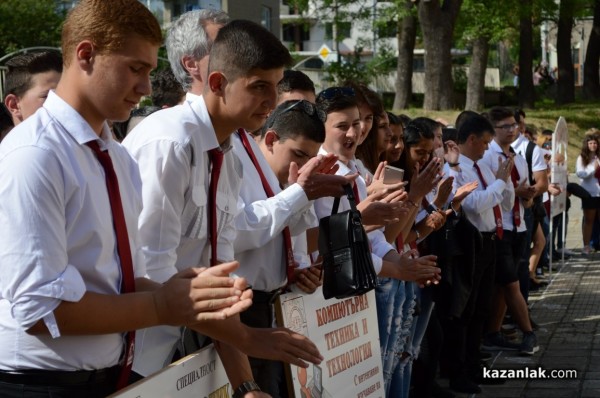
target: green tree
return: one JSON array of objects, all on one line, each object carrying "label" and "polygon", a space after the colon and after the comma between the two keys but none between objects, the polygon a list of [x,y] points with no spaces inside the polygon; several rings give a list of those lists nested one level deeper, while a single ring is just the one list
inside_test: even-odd
[{"label": "green tree", "polygon": [[0,0],[0,55],[4,55],[13,51],[23,48],[35,46],[58,46],[60,43],[60,27],[64,17],[58,12],[55,0]]},{"label": "green tree", "polygon": [[583,93],[586,99],[600,99],[600,13],[600,0],[595,0],[593,8],[593,28],[591,32],[586,53],[586,57],[584,65],[584,72]]}]

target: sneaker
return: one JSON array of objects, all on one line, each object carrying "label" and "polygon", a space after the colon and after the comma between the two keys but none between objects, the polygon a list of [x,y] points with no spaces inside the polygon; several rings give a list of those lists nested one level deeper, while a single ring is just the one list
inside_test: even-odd
[{"label": "sneaker", "polygon": [[489,351],[507,350],[514,351],[520,350],[520,345],[515,343],[510,342],[502,333],[498,332],[489,333],[484,337],[482,345],[482,349]]},{"label": "sneaker", "polygon": [[582,250],[581,254],[585,256],[589,255],[591,252],[591,247],[589,246],[584,246]]},{"label": "sneaker", "polygon": [[528,355],[530,356],[535,354],[539,349],[536,335],[532,331],[528,333],[524,333],[523,338],[521,344],[519,348],[520,354],[524,355]]}]

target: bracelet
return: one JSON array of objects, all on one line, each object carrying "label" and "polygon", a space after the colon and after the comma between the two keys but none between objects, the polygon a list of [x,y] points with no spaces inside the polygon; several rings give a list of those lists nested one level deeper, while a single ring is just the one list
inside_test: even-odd
[{"label": "bracelet", "polygon": [[241,384],[235,391],[232,396],[232,398],[243,398],[246,393],[253,391],[261,391],[260,387],[258,385],[255,381],[251,380],[250,381],[246,381]]},{"label": "bracelet", "polygon": [[406,202],[410,205],[416,208],[420,207],[416,204],[416,203],[409,199],[407,199]]},{"label": "bracelet", "polygon": [[460,163],[459,162],[455,163],[448,162],[448,165],[451,167],[456,167],[460,165]]}]

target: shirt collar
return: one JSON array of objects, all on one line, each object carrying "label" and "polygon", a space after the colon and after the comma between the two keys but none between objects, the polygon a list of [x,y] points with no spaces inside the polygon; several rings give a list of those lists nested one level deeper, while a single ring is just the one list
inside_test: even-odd
[{"label": "shirt collar", "polygon": [[462,154],[460,154],[459,157],[459,163],[466,168],[473,168],[475,163],[474,161]]},{"label": "shirt collar", "polygon": [[[186,103],[186,105],[190,107],[196,118],[200,127],[195,129],[197,135],[203,148],[209,150],[220,147],[214,128],[203,97],[201,96],[194,96],[196,97],[193,102]],[[229,138],[221,148],[224,151],[228,150],[231,146],[231,141]]]},{"label": "shirt collar", "polygon": [[87,122],[75,109],[52,90],[51,89],[43,106],[54,119],[58,123],[62,126],[66,133],[73,137],[76,142],[82,145],[90,141],[99,140],[101,149],[104,149],[113,142],[112,134],[107,122],[103,122],[100,138]]},{"label": "shirt collar", "polygon": [[[337,163],[339,167],[338,172],[335,174],[341,175],[345,175],[355,173],[358,171],[355,162],[351,160],[348,165],[346,165],[342,162],[338,160]],[[325,155],[329,153],[323,146],[321,146],[318,152],[318,154],[323,155]]]},{"label": "shirt collar", "polygon": [[201,95],[194,94],[190,92],[186,92],[185,99],[188,102],[193,102],[198,99]]}]

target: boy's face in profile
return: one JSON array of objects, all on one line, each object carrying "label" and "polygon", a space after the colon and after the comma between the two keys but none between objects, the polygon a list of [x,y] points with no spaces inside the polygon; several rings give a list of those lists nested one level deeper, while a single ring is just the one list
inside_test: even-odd
[{"label": "boy's face in profile", "polygon": [[[277,100],[277,83],[283,78],[283,67],[268,70],[258,69],[250,70],[247,75],[239,77],[232,82],[228,80],[225,87],[224,100],[228,115],[232,120],[236,120],[239,128],[241,127],[249,131],[253,131],[261,127],[265,122],[271,111],[275,108]],[[223,75],[227,80],[227,75]]]},{"label": "boy's face in profile", "polygon": [[59,72],[51,70],[46,72],[36,74],[31,77],[31,86],[20,98],[13,94],[8,95],[6,99],[6,104],[11,113],[15,125],[21,122],[36,112],[42,106],[46,99],[50,90],[55,89],[61,76]]},{"label": "boy's face in profile", "polygon": [[281,186],[285,186],[288,182],[289,174],[289,169],[291,162],[295,162],[300,169],[311,158],[317,155],[321,144],[315,141],[299,135],[293,138],[288,138],[282,141],[274,130],[268,130],[264,138],[268,152],[265,156],[269,164],[276,175]]}]

